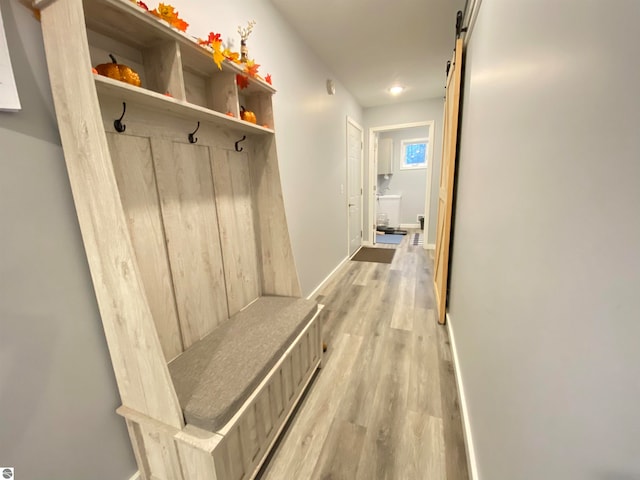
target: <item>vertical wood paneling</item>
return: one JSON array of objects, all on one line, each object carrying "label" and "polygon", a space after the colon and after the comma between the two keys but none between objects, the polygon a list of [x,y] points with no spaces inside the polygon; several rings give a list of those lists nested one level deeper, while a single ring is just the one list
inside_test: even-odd
[{"label": "vertical wood paneling", "polygon": [[139,470],[141,476],[143,480],[149,479],[151,474],[144,442],[140,426],[139,424],[130,420],[126,419],[126,423],[133,450]]},{"label": "vertical wood paneling", "polygon": [[150,478],[183,480],[183,476],[181,471],[177,448],[172,438],[154,431],[149,430],[141,425],[141,429],[145,444],[148,462],[151,474]]},{"label": "vertical wood paneling", "polygon": [[245,471],[245,466],[243,462],[243,458],[242,445],[240,439],[240,435],[239,426],[231,430],[225,437],[225,443],[228,454],[229,462],[229,475],[230,480],[240,480],[244,477]]},{"label": "vertical wood paneling", "polygon": [[244,464],[248,466],[253,464],[255,458],[259,451],[256,416],[256,408],[254,403],[245,411],[240,423],[240,436],[241,440]]},{"label": "vertical wood paneling", "polygon": [[270,391],[273,384],[273,380],[263,392],[257,402],[257,417],[259,428],[258,427],[260,443],[264,444],[267,438],[271,435],[273,428],[273,424],[275,417],[271,408],[271,403],[270,399],[271,395]]},{"label": "vertical wood paneling", "polygon": [[229,311],[229,315],[233,315],[254,300],[260,295],[260,275],[256,235],[254,227],[253,202],[249,172],[249,157],[244,153],[231,152],[221,149],[211,149],[211,160],[223,256]]},{"label": "vertical wood paneling", "polygon": [[321,342],[319,330],[320,320],[313,325],[310,333],[311,337],[312,357],[312,364],[318,359],[320,348],[320,342]]},{"label": "vertical wood paneling", "polygon": [[228,318],[228,313],[217,217],[208,148],[195,145],[173,143],[155,137],[152,146],[173,279],[184,346],[186,348],[209,333],[222,321]]},{"label": "vertical wood paneling", "polygon": [[219,478],[223,479],[227,477],[218,477],[214,456],[210,453],[194,447],[184,442],[177,442],[177,448],[180,458],[184,480],[218,480]]},{"label": "vertical wood paneling", "polygon": [[260,249],[262,265],[262,294],[301,297],[301,292],[294,261],[286,219],[278,166],[278,161],[274,137],[263,139],[256,149],[254,157],[250,163],[251,179],[255,196],[256,216],[260,242]]},{"label": "vertical wood paneling", "polygon": [[279,419],[283,413],[284,409],[284,403],[283,398],[284,388],[283,373],[280,369],[275,375],[269,389],[270,394],[270,398],[273,414],[273,419]]},{"label": "vertical wood paneling", "polygon": [[309,355],[310,351],[309,350],[309,344],[311,332],[307,332],[304,336],[301,341],[301,363],[302,373],[306,373],[309,367],[310,358]]},{"label": "vertical wood paneling", "polygon": [[165,357],[168,362],[183,351],[182,342],[166,249],[150,144],[148,139],[134,136],[108,133],[107,137],[121,200],[123,205],[132,242],[149,304]]},{"label": "vertical wood paneling", "polygon": [[292,357],[291,358],[291,365],[293,384],[292,384],[294,388],[301,382],[302,376],[300,357],[300,344],[294,347],[291,353]]},{"label": "vertical wood paneling", "polygon": [[282,378],[283,394],[284,406],[287,407],[293,395],[294,389],[293,387],[294,383],[293,376],[292,359],[292,355],[289,355],[282,364]]},{"label": "vertical wood paneling", "polygon": [[228,446],[226,441],[222,441],[214,452],[213,455],[217,474],[220,479],[231,479],[231,460]]}]

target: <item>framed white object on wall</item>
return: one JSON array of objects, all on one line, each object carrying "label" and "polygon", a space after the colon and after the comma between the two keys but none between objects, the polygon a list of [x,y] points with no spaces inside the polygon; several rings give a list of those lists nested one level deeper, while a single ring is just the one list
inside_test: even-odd
[{"label": "framed white object on wall", "polygon": [[21,107],[16,84],[11,64],[8,47],[1,10],[0,11],[0,111],[19,111]]}]

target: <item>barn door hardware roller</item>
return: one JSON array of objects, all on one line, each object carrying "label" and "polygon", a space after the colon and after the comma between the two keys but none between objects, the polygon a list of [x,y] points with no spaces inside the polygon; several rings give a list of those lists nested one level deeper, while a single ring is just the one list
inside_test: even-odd
[{"label": "barn door hardware roller", "polygon": [[469,27],[463,27],[463,12],[459,10],[456,15],[456,39],[460,38],[461,33],[466,32],[467,32],[468,28]]}]

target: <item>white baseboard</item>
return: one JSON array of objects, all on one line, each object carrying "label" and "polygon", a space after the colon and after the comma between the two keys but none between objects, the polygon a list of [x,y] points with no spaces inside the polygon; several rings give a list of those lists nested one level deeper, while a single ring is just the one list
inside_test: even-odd
[{"label": "white baseboard", "polygon": [[139,480],[141,479],[140,472],[138,471],[132,475],[129,480]]},{"label": "white baseboard", "polygon": [[420,228],[420,224],[418,223],[412,224],[406,223],[408,224],[400,224],[400,228]]},{"label": "white baseboard", "polygon": [[454,366],[454,372],[456,380],[463,425],[463,432],[465,440],[467,459],[469,470],[470,480],[479,480],[476,460],[471,428],[465,394],[463,381],[459,366],[459,362],[453,327],[448,311],[446,314],[446,324],[449,336]]},{"label": "white baseboard", "polygon": [[435,244],[425,244],[425,249],[431,250],[435,250]]},{"label": "white baseboard", "polygon": [[317,295],[317,294],[328,282],[349,260],[351,256],[348,256],[343,259],[315,289],[307,296],[307,299],[311,299]]}]

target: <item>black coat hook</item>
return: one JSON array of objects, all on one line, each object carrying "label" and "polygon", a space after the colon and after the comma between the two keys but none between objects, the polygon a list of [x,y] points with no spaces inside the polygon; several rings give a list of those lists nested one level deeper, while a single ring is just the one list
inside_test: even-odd
[{"label": "black coat hook", "polygon": [[115,130],[119,133],[123,133],[126,129],[126,125],[123,124],[122,121],[126,112],[126,104],[127,103],[123,102],[123,110],[122,114],[119,119],[114,120],[114,126]]},{"label": "black coat hook", "polygon": [[197,142],[199,140],[193,136],[195,135],[195,134],[198,130],[200,126],[200,122],[198,120],[197,124],[197,128],[191,133],[189,133],[188,137],[189,143],[193,144]]},{"label": "black coat hook", "polygon": [[243,150],[243,148],[241,147],[239,147],[239,143],[246,140],[246,135],[243,135],[242,139],[241,139],[236,142],[235,143],[235,148],[236,152],[242,152]]}]

